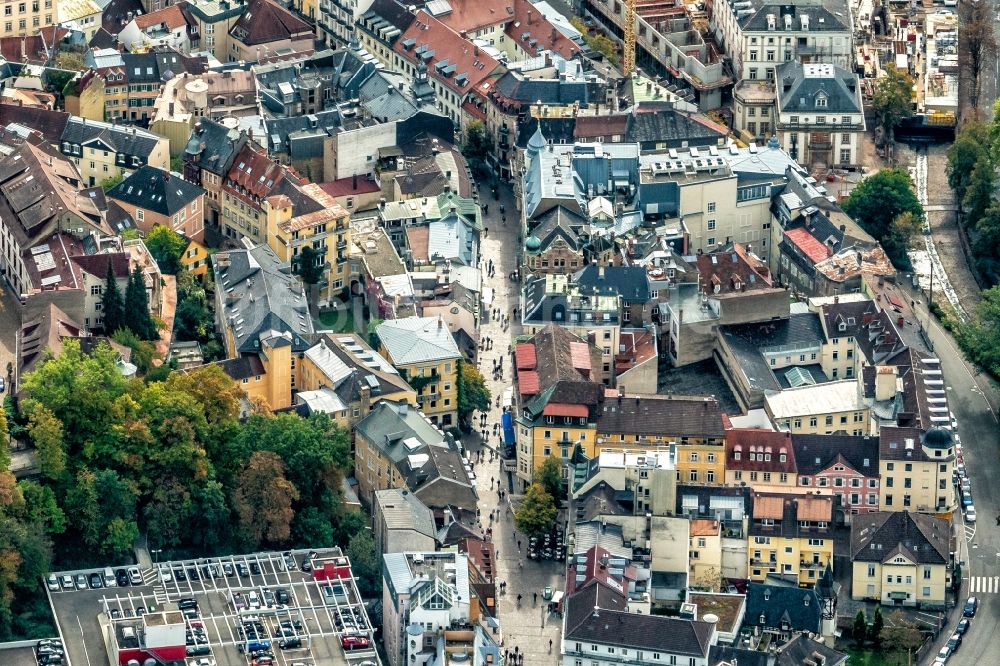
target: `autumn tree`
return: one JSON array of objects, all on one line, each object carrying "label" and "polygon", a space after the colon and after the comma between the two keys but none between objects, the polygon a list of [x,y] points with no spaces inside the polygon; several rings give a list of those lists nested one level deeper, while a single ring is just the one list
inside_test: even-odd
[{"label": "autumn tree", "polygon": [[896,611],[889,618],[881,632],[881,643],[884,650],[897,652],[905,654],[913,652],[920,648],[924,641],[923,635],[915,623],[906,618],[900,611]]},{"label": "autumn tree", "polygon": [[535,472],[535,481],[540,484],[551,497],[558,503],[562,496],[563,492],[562,461],[557,457],[553,455],[545,459]]},{"label": "autumn tree", "polygon": [[515,515],[515,523],[518,531],[530,537],[539,536],[551,530],[557,517],[558,510],[554,499],[544,488],[541,484],[536,482],[531,485],[523,497]]},{"label": "autumn tree", "polygon": [[876,80],[871,105],[883,134],[881,146],[891,142],[894,130],[904,119],[911,116],[913,112],[912,95],[913,82],[906,72],[889,65],[883,71],[883,75]]},{"label": "autumn tree", "polygon": [[166,226],[157,224],[146,234],[145,243],[163,273],[173,275],[178,273],[182,270],[181,259],[189,241],[178,233]]},{"label": "autumn tree", "polygon": [[207,365],[194,368],[186,372],[175,372],[166,380],[167,390],[183,393],[190,396],[200,405],[209,424],[213,424],[238,419],[242,394],[235,382],[217,365]]},{"label": "autumn tree", "polygon": [[38,402],[28,400],[25,407],[28,417],[28,430],[30,438],[36,449],[39,469],[43,476],[49,479],[60,479],[66,471],[66,454],[63,433],[63,426],[53,412]]},{"label": "autumn tree", "polygon": [[290,525],[294,517],[293,502],[299,498],[298,489],[285,477],[285,464],[277,454],[267,451],[255,451],[239,475],[239,480],[234,499],[234,506],[245,537],[249,544],[255,546],[262,544],[281,544],[290,538]]},{"label": "autumn tree", "polygon": [[993,6],[989,2],[972,0],[959,3],[958,9],[959,29],[959,51],[962,64],[968,67],[968,77],[971,84],[968,94],[970,106],[978,110],[982,88],[982,80],[984,72],[989,71],[997,52],[997,44],[994,28]]}]

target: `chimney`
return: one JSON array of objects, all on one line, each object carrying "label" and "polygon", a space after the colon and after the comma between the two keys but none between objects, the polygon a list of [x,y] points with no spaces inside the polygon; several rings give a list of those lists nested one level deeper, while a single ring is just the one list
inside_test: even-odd
[{"label": "chimney", "polygon": [[360,388],[360,394],[359,398],[360,404],[361,416],[363,417],[369,413],[370,407],[371,390],[365,383]]},{"label": "chimney", "polygon": [[875,397],[876,401],[883,401],[892,399],[896,393],[896,368],[893,366],[876,366],[875,391]]},{"label": "chimney", "polygon": [[528,10],[527,13],[527,24],[530,25],[532,24],[533,13],[532,10]]}]

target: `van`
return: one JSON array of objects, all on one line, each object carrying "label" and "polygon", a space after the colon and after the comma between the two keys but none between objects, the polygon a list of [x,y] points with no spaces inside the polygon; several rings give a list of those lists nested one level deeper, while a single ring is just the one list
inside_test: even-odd
[{"label": "van", "polygon": [[105,568],[103,574],[104,581],[105,587],[117,587],[117,580],[115,572],[112,568]]}]

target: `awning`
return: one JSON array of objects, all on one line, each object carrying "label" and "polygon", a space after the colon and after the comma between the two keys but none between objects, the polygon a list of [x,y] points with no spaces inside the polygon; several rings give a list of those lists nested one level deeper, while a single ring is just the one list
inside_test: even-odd
[{"label": "awning", "polygon": [[543,411],[543,415],[548,416],[576,417],[585,418],[589,416],[589,409],[584,405],[577,405],[554,403],[547,404]]},{"label": "awning", "polygon": [[897,600],[904,600],[908,597],[908,593],[904,591],[893,591],[889,593],[890,599]]},{"label": "awning", "polygon": [[564,595],[563,591],[555,591],[549,603],[556,604],[560,603]]}]

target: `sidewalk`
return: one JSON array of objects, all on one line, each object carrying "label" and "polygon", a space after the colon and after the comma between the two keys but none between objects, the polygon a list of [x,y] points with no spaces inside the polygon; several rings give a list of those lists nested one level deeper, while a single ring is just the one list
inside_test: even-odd
[{"label": "sidewalk", "polygon": [[[532,561],[518,553],[513,516],[500,503],[495,484],[490,490],[490,482],[503,480],[507,492],[506,474],[502,474],[498,454],[491,463],[487,452],[484,462],[475,466],[483,528],[490,526],[489,513],[500,509],[500,521],[493,524],[493,538],[497,551],[497,581],[507,581],[507,593],[498,597],[498,610],[504,650],[512,650],[516,646],[525,654],[524,665],[558,665],[561,623],[559,618],[546,614],[547,603],[542,600],[542,592],[549,584],[556,590],[564,588],[564,563]],[[493,424],[500,424],[502,410],[496,406],[496,397],[512,386],[512,358],[507,352],[512,339],[522,328],[514,321],[505,332],[499,322],[488,315],[490,307],[499,308],[507,317],[518,304],[518,284],[508,279],[508,274],[517,269],[519,221],[510,186],[500,185],[500,199],[496,200],[487,186],[481,188],[482,203],[489,205],[489,213],[484,216],[484,225],[490,231],[481,240],[483,287],[495,289],[493,306],[486,306],[480,331],[481,338],[489,337],[493,342],[493,349],[480,352],[479,365],[494,400],[487,415],[488,437],[485,444],[477,432],[462,440],[468,451],[476,452],[484,446],[498,453],[501,449],[500,438],[492,433]],[[493,361],[503,358],[504,380],[493,381],[492,375]],[[495,277],[486,278],[486,268],[490,259],[494,261]],[[505,205],[507,217],[506,226],[501,222],[500,203]],[[523,596],[519,609],[516,600],[518,593]],[[472,418],[477,426],[479,416],[477,412]],[[535,592],[538,596],[537,606],[532,602]],[[522,550],[527,546],[522,535]],[[552,654],[548,652],[552,640]]]}]

